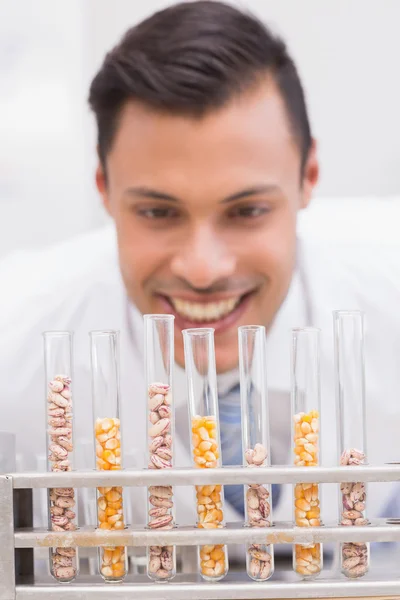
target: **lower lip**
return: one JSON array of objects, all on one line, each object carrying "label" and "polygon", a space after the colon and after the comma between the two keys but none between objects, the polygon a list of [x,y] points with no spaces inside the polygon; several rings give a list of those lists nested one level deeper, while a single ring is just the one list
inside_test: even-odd
[{"label": "lower lip", "polygon": [[158,296],[164,307],[166,312],[175,316],[175,324],[177,328],[181,330],[195,328],[214,328],[216,335],[224,332],[234,325],[241,317],[247,308],[248,305],[253,294],[251,293],[243,298],[235,309],[226,316],[218,320],[205,322],[195,321],[191,321],[177,313],[171,303],[164,296]]}]

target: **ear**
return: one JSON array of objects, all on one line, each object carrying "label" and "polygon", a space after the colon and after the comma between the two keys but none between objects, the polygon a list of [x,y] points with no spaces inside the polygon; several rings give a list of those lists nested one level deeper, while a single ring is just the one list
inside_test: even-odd
[{"label": "ear", "polygon": [[307,207],[311,200],[313,191],[319,179],[319,165],[317,155],[317,144],[315,139],[313,139],[306,163],[304,169],[302,184],[301,204],[300,208],[302,209]]},{"label": "ear", "polygon": [[99,162],[96,170],[95,179],[97,188],[101,196],[103,204],[107,212],[111,215],[110,199],[109,198],[106,176],[104,169],[100,161]]}]

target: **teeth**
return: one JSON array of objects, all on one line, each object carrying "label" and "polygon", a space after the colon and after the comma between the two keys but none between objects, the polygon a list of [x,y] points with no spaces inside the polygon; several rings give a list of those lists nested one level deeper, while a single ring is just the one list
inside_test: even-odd
[{"label": "teeth", "polygon": [[171,298],[170,301],[177,312],[183,317],[192,321],[203,322],[209,322],[218,320],[226,316],[234,310],[240,301],[240,296],[231,299],[212,303],[195,303]]}]

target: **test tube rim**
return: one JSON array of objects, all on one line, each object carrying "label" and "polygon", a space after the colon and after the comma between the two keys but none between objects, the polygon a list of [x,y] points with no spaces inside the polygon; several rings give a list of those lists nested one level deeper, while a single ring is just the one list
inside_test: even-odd
[{"label": "test tube rim", "polygon": [[143,315],[143,318],[147,320],[167,320],[171,321],[175,320],[175,315],[166,313],[164,314],[149,313]]},{"label": "test tube rim", "polygon": [[256,331],[261,331],[266,330],[265,326],[261,325],[244,325],[238,327],[238,331],[247,331],[251,332]]},{"label": "test tube rim", "polygon": [[204,328],[190,328],[182,330],[182,334],[185,335],[207,336],[208,335],[215,332],[215,328],[208,328],[202,327]]},{"label": "test tube rim", "polygon": [[341,316],[365,316],[365,311],[357,309],[351,310],[345,310],[339,309],[341,310],[333,310],[332,313],[333,314],[335,318],[337,318]]},{"label": "test tube rim", "polygon": [[59,336],[66,336],[73,337],[74,333],[72,330],[47,330],[42,332],[42,336],[45,337],[50,335]]},{"label": "test tube rim", "polygon": [[89,331],[89,336],[92,337],[96,335],[119,335],[119,330],[111,329],[105,329],[103,330],[93,330]]},{"label": "test tube rim", "polygon": [[300,333],[305,332],[303,333],[312,332],[319,333],[323,330],[320,329],[322,328],[310,326],[305,326],[303,327],[296,327],[291,330],[293,334]]}]

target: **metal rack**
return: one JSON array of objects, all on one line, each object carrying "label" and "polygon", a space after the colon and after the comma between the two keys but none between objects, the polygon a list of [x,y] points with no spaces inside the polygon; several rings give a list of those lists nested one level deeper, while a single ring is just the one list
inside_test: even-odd
[{"label": "metal rack", "polygon": [[[76,582],[66,585],[51,583],[24,582],[20,575],[29,575],[24,564],[29,563],[29,555],[33,548],[81,546],[86,547],[117,545],[123,546],[178,545],[265,543],[280,544],[332,542],[400,541],[400,524],[378,520],[365,527],[342,527],[331,524],[316,528],[295,528],[292,523],[276,523],[270,528],[246,528],[236,524],[228,524],[225,529],[207,530],[181,526],[167,532],[134,527],[119,531],[104,531],[85,527],[73,532],[54,532],[26,527],[28,506],[25,494],[35,488],[70,487],[180,485],[251,483],[339,483],[347,481],[381,482],[400,481],[400,464],[390,464],[379,467],[366,466],[354,467],[314,468],[278,467],[251,469],[243,467],[230,467],[206,470],[187,469],[155,470],[94,471],[63,473],[16,473],[0,476],[0,600],[30,600],[47,598],[51,599],[86,600],[115,597],[121,600],[138,599],[188,600],[197,599],[229,599],[339,597],[373,597],[377,595],[400,595],[400,580],[397,576],[377,578],[369,575],[359,580],[352,581],[336,576],[322,576],[313,582],[300,582],[297,577],[290,581],[280,581],[279,576],[263,583],[250,581],[245,574],[231,574],[223,581],[216,583],[205,583],[196,576],[179,576],[170,583],[156,584],[141,576],[129,578],[122,584],[105,584],[96,579],[79,577]],[[21,523],[17,517],[22,514],[26,521]]]}]

